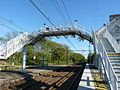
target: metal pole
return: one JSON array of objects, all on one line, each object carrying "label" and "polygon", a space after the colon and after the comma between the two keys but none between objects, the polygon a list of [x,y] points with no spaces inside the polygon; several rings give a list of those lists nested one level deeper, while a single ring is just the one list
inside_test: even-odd
[{"label": "metal pole", "polygon": [[68,46],[66,45],[65,44],[66,48],[66,63],[68,66]]},{"label": "metal pole", "polygon": [[89,42],[89,53],[91,53],[91,47]]},{"label": "metal pole", "polygon": [[90,46],[90,42],[89,45],[89,51],[90,59],[89,57],[90,61],[89,63],[92,64],[91,55]]},{"label": "metal pole", "polygon": [[27,57],[26,51],[26,47],[23,47],[22,54],[22,71],[25,72],[26,70],[26,57],[27,59],[26,55]]}]

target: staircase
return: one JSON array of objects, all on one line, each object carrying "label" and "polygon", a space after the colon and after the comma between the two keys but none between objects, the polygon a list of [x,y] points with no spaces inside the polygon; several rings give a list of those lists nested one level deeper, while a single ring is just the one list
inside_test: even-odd
[{"label": "staircase", "polygon": [[12,39],[8,41],[4,44],[0,46],[0,59],[6,59],[17,51],[19,50],[27,44],[29,43],[29,36],[27,32],[23,33]]},{"label": "staircase", "polygon": [[116,52],[114,46],[113,48],[112,43],[108,42],[110,41],[108,39],[110,38],[106,39],[108,38],[103,37],[105,38],[101,38],[101,40],[104,46],[107,53],[107,55],[109,59],[113,69],[113,73],[114,71],[116,78],[117,76],[117,90],[120,90],[120,53]]},{"label": "staircase", "polygon": [[120,90],[120,49],[119,51],[120,46],[116,40],[112,35],[113,34],[109,33],[108,27],[109,27],[111,23],[107,24],[106,26],[104,26],[97,31],[93,34],[94,42],[95,47],[94,47],[96,51],[96,55],[97,59],[95,61],[94,59],[94,64],[96,64],[95,66],[99,68],[97,69],[99,69],[101,73],[101,77],[105,79],[107,82],[110,90]]},{"label": "staircase", "polygon": [[120,53],[108,53],[108,56],[111,64],[116,75],[118,79],[117,81],[118,85],[118,90],[120,90]]}]

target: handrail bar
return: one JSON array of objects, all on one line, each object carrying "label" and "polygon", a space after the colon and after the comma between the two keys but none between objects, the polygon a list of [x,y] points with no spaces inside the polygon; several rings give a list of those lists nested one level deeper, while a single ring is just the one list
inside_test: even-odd
[{"label": "handrail bar", "polygon": [[[104,46],[101,40],[100,39],[98,40],[97,36],[96,38],[96,33],[94,33],[93,37],[94,35],[94,43],[96,46],[95,50],[96,48],[96,53],[99,53],[100,57],[98,58],[101,59],[96,62],[99,62],[94,64],[99,64],[95,66],[98,66],[100,70],[101,70],[103,75],[104,75],[104,72],[107,73],[105,75],[107,76],[107,80],[111,89],[113,89],[117,90],[117,83],[118,79],[116,75],[115,74],[115,73],[111,64],[108,56]],[[104,68],[104,71],[103,73],[102,68]],[[101,66],[102,64],[103,66],[104,67]]]},{"label": "handrail bar", "polygon": [[107,38],[112,46],[116,52],[119,52],[119,46],[116,40],[115,39],[110,33],[107,28],[109,26],[106,26],[106,30],[104,36],[105,37]]}]

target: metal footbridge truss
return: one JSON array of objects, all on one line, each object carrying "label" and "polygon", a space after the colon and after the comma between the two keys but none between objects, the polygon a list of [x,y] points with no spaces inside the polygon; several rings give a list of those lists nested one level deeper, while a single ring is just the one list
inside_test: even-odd
[{"label": "metal footbridge truss", "polygon": [[[34,44],[40,40],[41,38],[48,37],[57,36],[55,37],[60,36],[65,36],[66,39],[66,36],[70,35],[75,36],[73,35],[77,35],[82,39],[83,39],[87,40],[92,43],[93,42],[92,37],[89,33],[82,30],[78,28],[63,28],[57,29],[53,28],[51,29],[49,30],[51,31],[48,30],[44,32],[39,32],[36,36],[32,41],[31,44]],[[47,27],[47,29],[48,29],[48,28]]]},{"label": "metal footbridge truss", "polygon": [[46,31],[46,27],[45,29],[44,27],[45,31],[41,32],[38,32],[36,36],[31,35],[26,32],[21,34],[14,38],[8,41],[2,45],[0,47],[0,59],[6,59],[19,50],[25,46],[30,44],[34,44],[41,40],[41,38],[53,36],[60,36],[73,35],[77,35],[81,37],[83,39],[85,39],[91,42],[92,42],[92,38],[87,32],[83,32],[83,31],[78,29],[77,27],[77,29],[73,28],[63,28],[58,30],[57,28],[57,30],[53,28],[52,29],[51,31]]},{"label": "metal footbridge truss", "polygon": [[0,59],[6,59],[19,50],[26,45],[29,44],[29,36],[27,32],[26,32],[24,33],[23,33],[12,39],[8,41],[7,42],[0,46]]}]

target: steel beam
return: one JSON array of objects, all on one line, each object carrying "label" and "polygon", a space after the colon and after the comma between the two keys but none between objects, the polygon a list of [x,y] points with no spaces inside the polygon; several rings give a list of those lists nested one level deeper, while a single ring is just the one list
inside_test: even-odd
[{"label": "steel beam", "polygon": [[42,32],[40,33],[34,38],[33,39],[31,43],[31,44],[35,44],[37,42],[42,38],[56,36],[60,36],[73,35],[77,35],[83,39],[89,40],[88,41],[93,43],[92,37],[87,33],[86,32],[82,32],[77,30],[64,30],[62,31],[56,31]]}]

